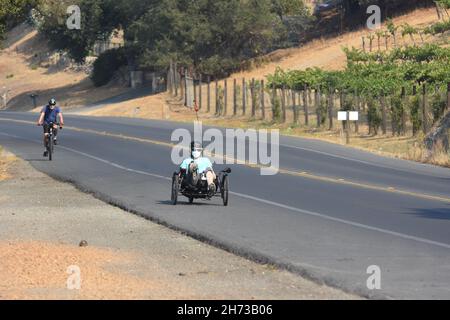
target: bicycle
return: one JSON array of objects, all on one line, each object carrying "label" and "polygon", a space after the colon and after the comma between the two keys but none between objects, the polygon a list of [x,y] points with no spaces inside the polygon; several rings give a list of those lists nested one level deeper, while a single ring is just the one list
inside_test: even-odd
[{"label": "bicycle", "polygon": [[46,147],[45,145],[48,155],[49,162],[53,160],[54,146],[54,130],[57,129],[53,127],[58,126],[59,126],[62,131],[62,127],[60,124],[52,122],[48,123],[49,129],[47,136],[46,143]]}]

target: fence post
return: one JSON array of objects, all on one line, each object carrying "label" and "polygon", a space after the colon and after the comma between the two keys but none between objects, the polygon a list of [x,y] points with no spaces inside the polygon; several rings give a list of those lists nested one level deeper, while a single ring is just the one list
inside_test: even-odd
[{"label": "fence post", "polygon": [[199,77],[199,100],[198,107],[200,111],[202,108],[202,74],[200,74]]},{"label": "fence post", "polygon": [[184,100],[185,98],[184,103],[184,105],[187,106],[187,77],[188,73],[186,68],[184,71]]},{"label": "fence post", "polygon": [[179,79],[179,85],[180,93],[179,97],[181,98],[184,97],[184,83],[185,85],[183,78],[184,80],[184,77],[183,68],[180,68],[180,69],[176,71],[178,75]]},{"label": "fence post", "polygon": [[316,88],[315,91],[315,102],[317,122],[317,127],[320,128],[322,118],[321,120],[321,117],[320,109],[321,99],[321,93],[319,88]]},{"label": "fence post", "polygon": [[219,104],[219,89],[218,80],[216,77],[215,82],[215,113],[216,115],[220,115]]},{"label": "fence post", "polygon": [[[413,123],[413,135],[414,137],[417,133],[417,129],[419,129],[414,125],[414,121]],[[417,87],[415,86],[413,86],[413,96],[415,97],[417,94]]]},{"label": "fence post", "polygon": [[[170,61],[170,64],[169,71],[167,71],[167,91],[169,91],[172,96],[173,94],[173,68],[172,61]],[[152,90],[153,92],[153,87]]]},{"label": "fence post", "polygon": [[193,82],[192,80],[193,85],[194,101],[194,106],[198,103],[197,98],[197,91],[195,79],[195,75],[193,73],[192,79],[193,77]]},{"label": "fence post", "polygon": [[361,107],[361,100],[359,94],[357,90],[355,90],[354,95],[355,93],[356,105],[356,110],[358,113],[358,119],[359,120],[355,121],[355,133],[359,133],[359,122],[361,115],[361,111],[360,113]]},{"label": "fence post", "polygon": [[245,78],[243,78],[242,83],[242,100],[243,114],[245,117],[246,111],[246,83]]},{"label": "fence post", "polygon": [[382,115],[382,132],[385,136],[387,132],[387,117],[385,99],[384,92],[381,92],[380,103],[381,103]]},{"label": "fence post", "polygon": [[436,10],[438,18],[438,20],[441,20],[441,14],[439,6],[440,5],[436,2],[435,1]]},{"label": "fence post", "polygon": [[329,126],[329,130],[332,130],[333,128],[333,114],[334,90],[330,88],[329,87],[328,98],[328,108]]},{"label": "fence post", "polygon": [[211,97],[210,86],[211,78],[208,74],[207,81],[207,111],[209,114],[211,107],[210,109],[211,105]]},{"label": "fence post", "polygon": [[228,88],[227,81],[225,78],[224,83],[224,107],[223,114],[224,116],[227,115],[227,111],[228,97],[227,98],[228,92]]},{"label": "fence post", "polygon": [[251,91],[251,116],[254,117],[255,117],[256,112],[256,108],[255,103],[256,103],[255,94],[255,80],[253,77],[251,84],[250,93]]},{"label": "fence post", "polygon": [[175,94],[176,98],[178,95],[178,91],[179,81],[180,83],[179,79],[178,66],[176,62],[174,66],[174,67],[171,72],[172,86],[174,86]]},{"label": "fence post", "polygon": [[272,83],[272,121],[276,120],[275,119],[275,115],[276,99],[276,87],[275,83]]},{"label": "fence post", "polygon": [[450,83],[448,83],[447,90],[447,110],[450,111]]},{"label": "fence post", "polygon": [[296,101],[296,92],[295,90],[291,90],[292,95],[293,111],[294,118],[293,121],[294,125],[297,125],[298,123],[298,111]]},{"label": "fence post", "polygon": [[423,130],[424,134],[426,134],[428,129],[427,109],[427,93],[426,84],[423,84],[422,101],[422,110],[423,126]]},{"label": "fence post", "polygon": [[305,84],[304,88],[303,97],[304,106],[304,110],[305,124],[307,127],[309,123],[309,116],[308,111],[309,113],[308,106],[308,91],[307,93],[308,88]]},{"label": "fence post", "polygon": [[237,82],[236,77],[233,81],[233,116],[236,116],[237,112]]},{"label": "fence post", "polygon": [[262,120],[265,120],[265,97],[264,84],[264,80],[261,80],[260,92],[261,102],[261,110]]},{"label": "fence post", "polygon": [[282,109],[282,122],[285,123],[286,121],[286,88],[284,84],[282,87],[282,97],[281,101]]},{"label": "fence post", "polygon": [[402,135],[406,135],[407,116],[406,111],[406,104],[407,106],[406,99],[406,88],[404,87],[402,87],[401,97],[402,103]]}]

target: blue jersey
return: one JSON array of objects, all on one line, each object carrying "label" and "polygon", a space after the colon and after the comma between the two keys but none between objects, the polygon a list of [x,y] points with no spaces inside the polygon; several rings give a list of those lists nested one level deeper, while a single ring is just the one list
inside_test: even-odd
[{"label": "blue jersey", "polygon": [[44,123],[46,124],[53,123],[57,123],[57,117],[61,111],[60,112],[60,108],[56,106],[53,110],[47,105],[48,106],[43,107],[41,111],[45,113],[44,118]]},{"label": "blue jersey", "polygon": [[191,163],[191,162],[195,162],[197,164],[198,168],[198,173],[202,173],[206,171],[208,168],[212,169],[213,167],[212,163],[211,162],[208,158],[202,157],[195,160],[191,158],[186,158],[182,163],[180,167],[181,169],[188,170]]}]

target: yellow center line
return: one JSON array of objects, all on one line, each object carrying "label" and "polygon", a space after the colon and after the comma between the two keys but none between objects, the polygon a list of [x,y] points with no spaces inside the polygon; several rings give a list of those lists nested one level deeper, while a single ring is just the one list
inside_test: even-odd
[{"label": "yellow center line", "polygon": [[[448,197],[432,195],[397,189],[387,185],[386,187],[351,181],[340,178],[335,178],[317,175],[304,172],[300,172],[279,168],[279,173],[293,176],[306,178],[312,180],[336,184],[347,185],[360,188],[398,194],[424,199],[437,201],[441,202],[450,203],[450,198]],[[82,129],[77,127],[65,126],[65,129],[79,132],[88,133],[104,136],[139,142],[172,148],[177,145],[173,143],[164,142],[151,139],[134,137],[121,134],[116,134],[104,131],[100,131],[89,129]],[[225,160],[252,168],[259,169],[268,167],[259,164],[255,164],[222,155],[216,154],[215,157],[221,157]],[[0,121],[7,121],[28,124],[35,124],[34,122],[30,121],[11,119],[0,118]]]}]

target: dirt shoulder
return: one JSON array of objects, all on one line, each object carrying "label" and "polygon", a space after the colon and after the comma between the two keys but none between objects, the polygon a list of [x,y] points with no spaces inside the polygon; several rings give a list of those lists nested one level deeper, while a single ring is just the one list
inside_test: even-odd
[{"label": "dirt shoulder", "polygon": [[[8,161],[8,170],[3,159],[10,159],[11,155],[1,153],[0,172],[7,171],[8,178],[0,182],[0,223],[2,230],[0,234],[0,299],[352,299],[359,298],[329,287],[322,286],[291,273],[255,263],[210,246],[166,228],[106,204],[77,190],[70,184],[58,182],[34,169],[23,160]],[[81,289],[68,290],[67,283],[74,266],[80,269]],[[87,246],[78,246],[83,239],[87,242]]]}]

